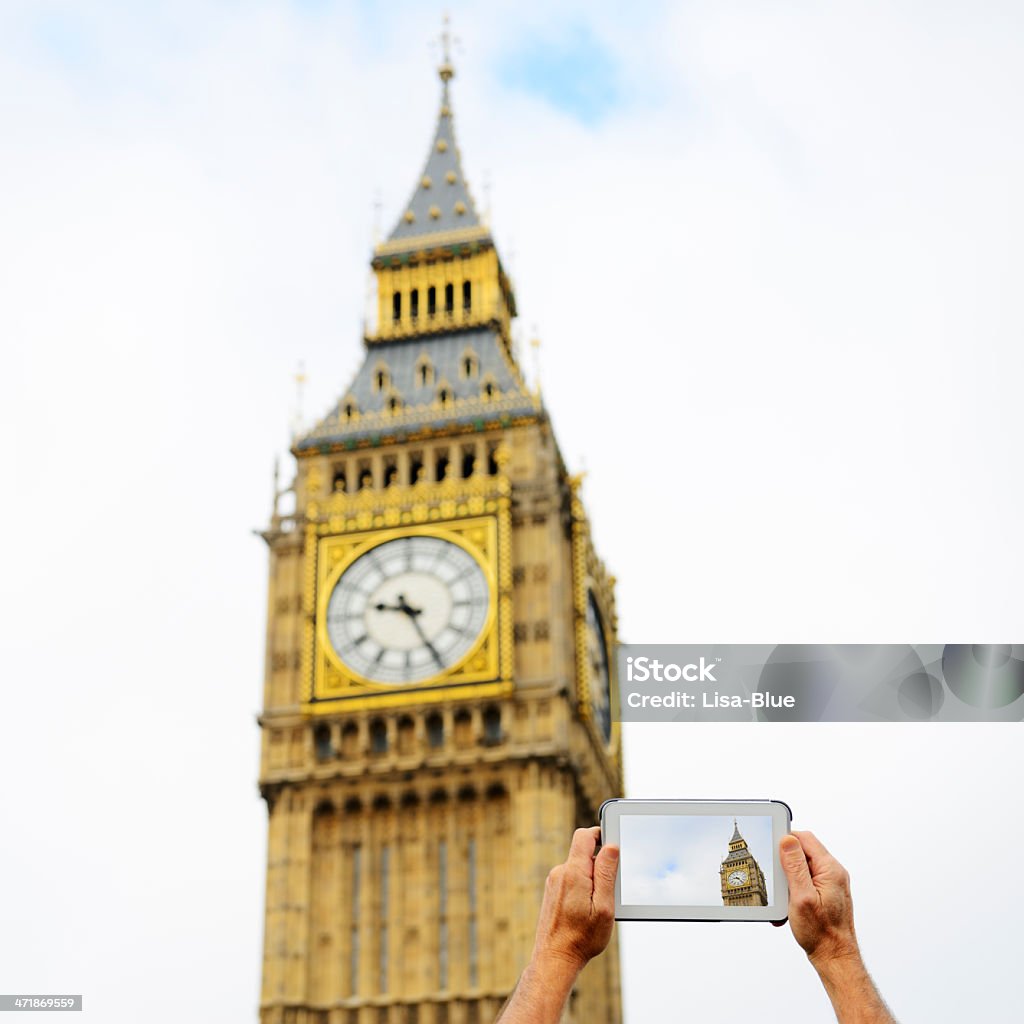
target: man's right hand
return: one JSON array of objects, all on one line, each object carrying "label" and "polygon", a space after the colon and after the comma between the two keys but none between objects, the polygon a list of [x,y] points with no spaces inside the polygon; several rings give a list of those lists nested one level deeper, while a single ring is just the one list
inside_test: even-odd
[{"label": "man's right hand", "polygon": [[849,874],[810,831],[790,833],[780,841],[780,860],[789,884],[789,921],[794,937],[813,963],[835,958],[859,955],[853,920]]},{"label": "man's right hand", "polygon": [[780,861],[789,885],[789,922],[794,936],[816,970],[828,994],[840,1024],[896,1024],[863,964],[855,934],[849,874],[813,834],[805,831],[792,833],[782,838],[779,848]]}]

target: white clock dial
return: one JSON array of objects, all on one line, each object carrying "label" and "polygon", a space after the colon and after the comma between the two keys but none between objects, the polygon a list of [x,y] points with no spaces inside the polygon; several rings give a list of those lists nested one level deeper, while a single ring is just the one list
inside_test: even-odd
[{"label": "white clock dial", "polygon": [[589,670],[590,702],[594,721],[606,743],[611,739],[611,713],[610,674],[607,647],[602,621],[593,593],[587,593],[586,630]]},{"label": "white clock dial", "polygon": [[464,547],[440,537],[414,535],[385,541],[358,557],[339,577],[326,606],[326,632],[339,660],[358,674],[375,681],[400,684],[413,684],[443,673],[459,662],[474,646],[487,622],[490,594],[484,569]]},{"label": "white clock dial", "polygon": [[744,885],[748,880],[748,875],[746,871],[742,870],[737,870],[730,873],[728,877],[728,881],[729,885],[735,887]]}]

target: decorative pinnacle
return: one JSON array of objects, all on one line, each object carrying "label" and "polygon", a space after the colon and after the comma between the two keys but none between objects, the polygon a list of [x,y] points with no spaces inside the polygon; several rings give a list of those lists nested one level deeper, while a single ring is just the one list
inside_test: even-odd
[{"label": "decorative pinnacle", "polygon": [[443,29],[440,38],[442,53],[442,62],[438,69],[439,76],[446,87],[448,83],[455,73],[451,60],[451,48],[452,38],[449,31],[450,18],[446,13],[443,18]]}]

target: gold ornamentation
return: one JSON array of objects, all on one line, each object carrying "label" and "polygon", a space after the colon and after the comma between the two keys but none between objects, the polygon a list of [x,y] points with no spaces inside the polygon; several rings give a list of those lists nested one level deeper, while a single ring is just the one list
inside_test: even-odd
[{"label": "gold ornamentation", "polygon": [[463,215],[466,211],[466,207],[464,203],[460,200],[455,203],[454,208],[454,212],[458,215]]},{"label": "gold ornamentation", "polygon": [[432,187],[432,180],[428,174],[423,176],[421,184],[424,189],[428,189]]},{"label": "gold ornamentation", "polygon": [[412,224],[415,220],[415,215],[412,210],[407,210],[404,216],[404,220],[408,223]]},{"label": "gold ornamentation", "polygon": [[448,144],[444,138],[438,140],[437,145],[437,151],[442,153],[446,152],[448,148]]},{"label": "gold ornamentation", "polygon": [[452,170],[446,172],[445,178],[446,182],[450,185],[454,185],[457,180],[457,174]]},{"label": "gold ornamentation", "polygon": [[379,257],[395,254],[414,252],[420,249],[425,252],[432,251],[440,247],[475,242],[490,242],[489,230],[484,225],[474,225],[469,227],[454,229],[447,232],[418,236],[414,236],[383,243],[375,247],[374,255]]},{"label": "gold ornamentation", "polygon": [[[453,519],[458,503],[447,497],[441,504],[446,514],[436,525],[395,525],[381,530],[380,525],[393,522],[398,509],[393,506],[381,515],[356,516],[361,528],[355,532],[334,532],[338,517],[309,524],[307,531],[306,603],[308,608],[316,608],[316,615],[309,616],[307,633],[312,641],[313,654],[306,664],[311,673],[304,711],[315,714],[397,703],[426,702],[451,699],[457,695],[479,695],[511,692],[511,663],[501,650],[503,642],[503,617],[511,612],[506,599],[510,588],[500,550],[502,539],[508,540],[509,513],[507,497],[485,501],[478,495],[488,514]],[[334,652],[326,632],[326,608],[335,584],[355,558],[390,539],[409,535],[438,536],[457,544],[473,556],[484,572],[490,591],[489,613],[479,639],[460,662],[417,687],[415,696],[406,688],[377,683],[352,671]],[[413,519],[438,520],[439,508],[417,503]],[[484,479],[492,494],[509,490],[508,480]],[[445,492],[443,484],[403,489],[407,492]],[[374,529],[366,529],[366,518],[371,518]],[[359,500],[362,493],[348,497]],[[416,512],[427,513],[422,519]]]},{"label": "gold ornamentation", "polygon": [[433,204],[429,209],[429,214],[432,219],[439,219],[441,215],[441,211],[439,207]]}]

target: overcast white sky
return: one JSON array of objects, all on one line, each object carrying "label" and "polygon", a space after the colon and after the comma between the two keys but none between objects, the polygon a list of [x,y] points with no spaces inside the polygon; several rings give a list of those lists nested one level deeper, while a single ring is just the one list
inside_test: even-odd
[{"label": "overcast white sky", "polygon": [[[0,427],[6,547],[0,590],[5,718],[0,770],[5,826],[0,851],[0,991],[82,992],[95,1022],[255,1020],[260,957],[265,815],[256,793],[266,554],[250,531],[268,519],[273,458],[287,449],[297,362],[307,366],[306,419],[327,409],[358,362],[376,196],[385,230],[399,214],[424,158],[435,116],[437,6],[407,3],[83,3],[7,0],[0,7]],[[568,462],[588,470],[585,493],[600,548],[617,579],[622,638],[637,642],[1013,641],[1022,627],[1021,458],[1024,16],[1018,3],[517,3],[449,4],[459,37],[453,107],[467,174],[481,204],[486,180],[498,244],[516,279],[523,339],[540,334],[542,382]],[[851,869],[865,956],[901,1019],[1017,1021],[1022,892],[997,886],[992,851],[1022,849],[1020,726],[632,725],[625,727],[629,795],[785,799]],[[634,923],[623,927],[627,1019],[723,1022],[762,1018],[765,992],[777,993],[793,1022],[824,1020],[824,997],[785,928]]]},{"label": "overcast white sky", "polygon": [[[734,826],[734,818],[708,815],[664,816],[623,814],[620,820],[621,872],[621,902],[626,905],[667,906],[722,906],[720,867],[728,852]],[[737,823],[749,849],[765,875],[769,905],[773,900],[773,873],[772,819],[768,817],[741,817]]]}]

